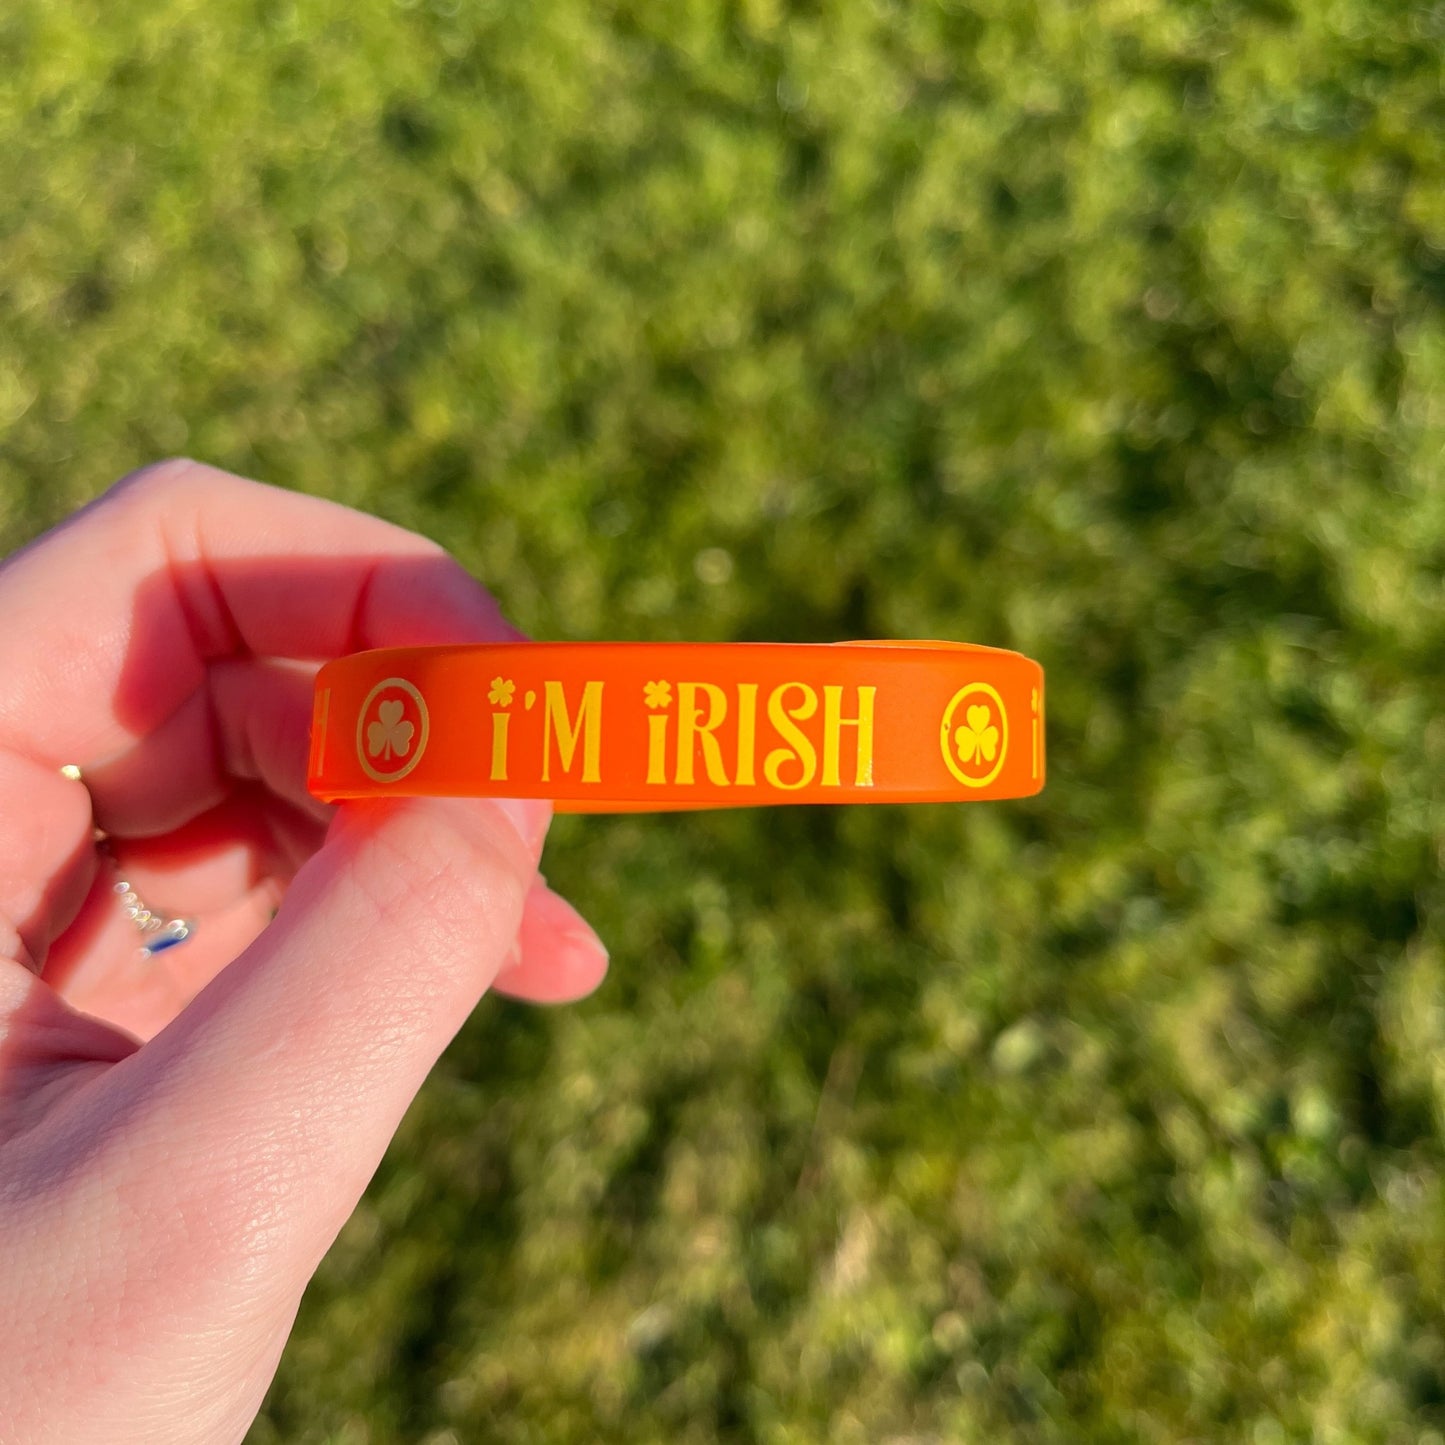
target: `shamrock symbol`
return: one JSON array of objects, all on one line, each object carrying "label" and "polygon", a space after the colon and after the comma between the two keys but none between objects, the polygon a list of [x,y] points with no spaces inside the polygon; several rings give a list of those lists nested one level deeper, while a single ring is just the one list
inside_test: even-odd
[{"label": "shamrock symbol", "polygon": [[399,700],[391,699],[380,703],[378,709],[378,719],[370,723],[367,730],[367,747],[371,756],[389,759],[393,752],[403,757],[410,749],[414,728],[412,723],[403,719],[404,704]]},{"label": "shamrock symbol", "polygon": [[665,681],[649,681],[644,684],[644,689],[646,706],[652,709],[665,708],[671,705],[671,682]]},{"label": "shamrock symbol", "polygon": [[502,708],[509,707],[513,699],[515,684],[512,680],[498,676],[492,680],[487,700],[494,706]]},{"label": "shamrock symbol", "polygon": [[954,743],[961,762],[968,763],[977,757],[983,762],[992,762],[997,753],[999,733],[997,727],[991,725],[989,709],[984,705],[974,705],[967,708],[965,724],[955,730]]}]

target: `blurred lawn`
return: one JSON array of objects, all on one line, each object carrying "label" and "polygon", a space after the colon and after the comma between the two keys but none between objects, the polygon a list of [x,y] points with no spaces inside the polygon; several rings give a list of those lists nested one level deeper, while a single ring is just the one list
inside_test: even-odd
[{"label": "blurred lawn", "polygon": [[485,1003],[440,1066],[313,1288],[252,1444],[1069,1441],[1440,1442],[1445,1424],[1445,954],[1442,950],[1445,343],[1445,9],[1403,0],[1034,0],[433,3],[7,0],[0,14],[0,534],[14,546],[138,463],[177,451],[376,511],[444,540],[536,635],[557,638],[959,637],[1019,648],[1044,661],[1050,678],[1050,786],[1028,804],[561,820],[545,865],[614,949],[601,995],[568,1012]]}]

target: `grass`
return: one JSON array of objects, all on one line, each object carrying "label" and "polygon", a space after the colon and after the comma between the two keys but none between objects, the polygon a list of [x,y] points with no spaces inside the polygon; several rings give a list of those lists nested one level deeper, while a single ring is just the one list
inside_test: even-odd
[{"label": "grass", "polygon": [[538,637],[780,639],[939,635],[1015,647],[1044,661],[1050,684],[1050,785],[1029,803],[561,820],[545,866],[613,947],[613,975],[595,999],[565,1012],[485,1002],[444,1059],[313,1287],[251,1444],[1060,1441],[1439,1442],[1445,1429],[1445,981],[1440,878],[1445,637],[1445,170],[1441,8],[1408,0],[1035,0],[427,3],[9,0],[0,23],[0,530],[15,545],[136,464],[176,451],[375,511],[445,541]]}]

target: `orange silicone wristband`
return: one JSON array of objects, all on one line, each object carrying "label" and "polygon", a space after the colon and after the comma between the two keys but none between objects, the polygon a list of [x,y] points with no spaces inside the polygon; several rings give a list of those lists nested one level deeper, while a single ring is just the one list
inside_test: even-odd
[{"label": "orange silicone wristband", "polygon": [[1045,773],[1043,669],[1015,652],[961,643],[892,641],[824,644],[722,643],[517,643],[384,649],[353,654],[324,664],[317,677],[307,786],[322,800],[413,794],[550,798],[561,811],[637,811],[787,803],[968,801],[1027,796],[1042,790]]}]

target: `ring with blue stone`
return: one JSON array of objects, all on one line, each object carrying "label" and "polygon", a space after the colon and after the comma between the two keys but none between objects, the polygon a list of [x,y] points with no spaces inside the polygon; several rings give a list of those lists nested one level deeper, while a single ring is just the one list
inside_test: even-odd
[{"label": "ring with blue stone", "polygon": [[[181,918],[167,918],[147,905],[128,881],[122,878],[113,883],[113,890],[118,898],[125,916],[135,924],[142,934],[140,955],[149,959],[185,942],[195,930],[194,921]],[[98,827],[93,829],[93,835],[98,851],[110,857],[111,861],[119,868],[107,834]],[[59,770],[66,778],[83,783],[81,768],[68,763]]]}]

